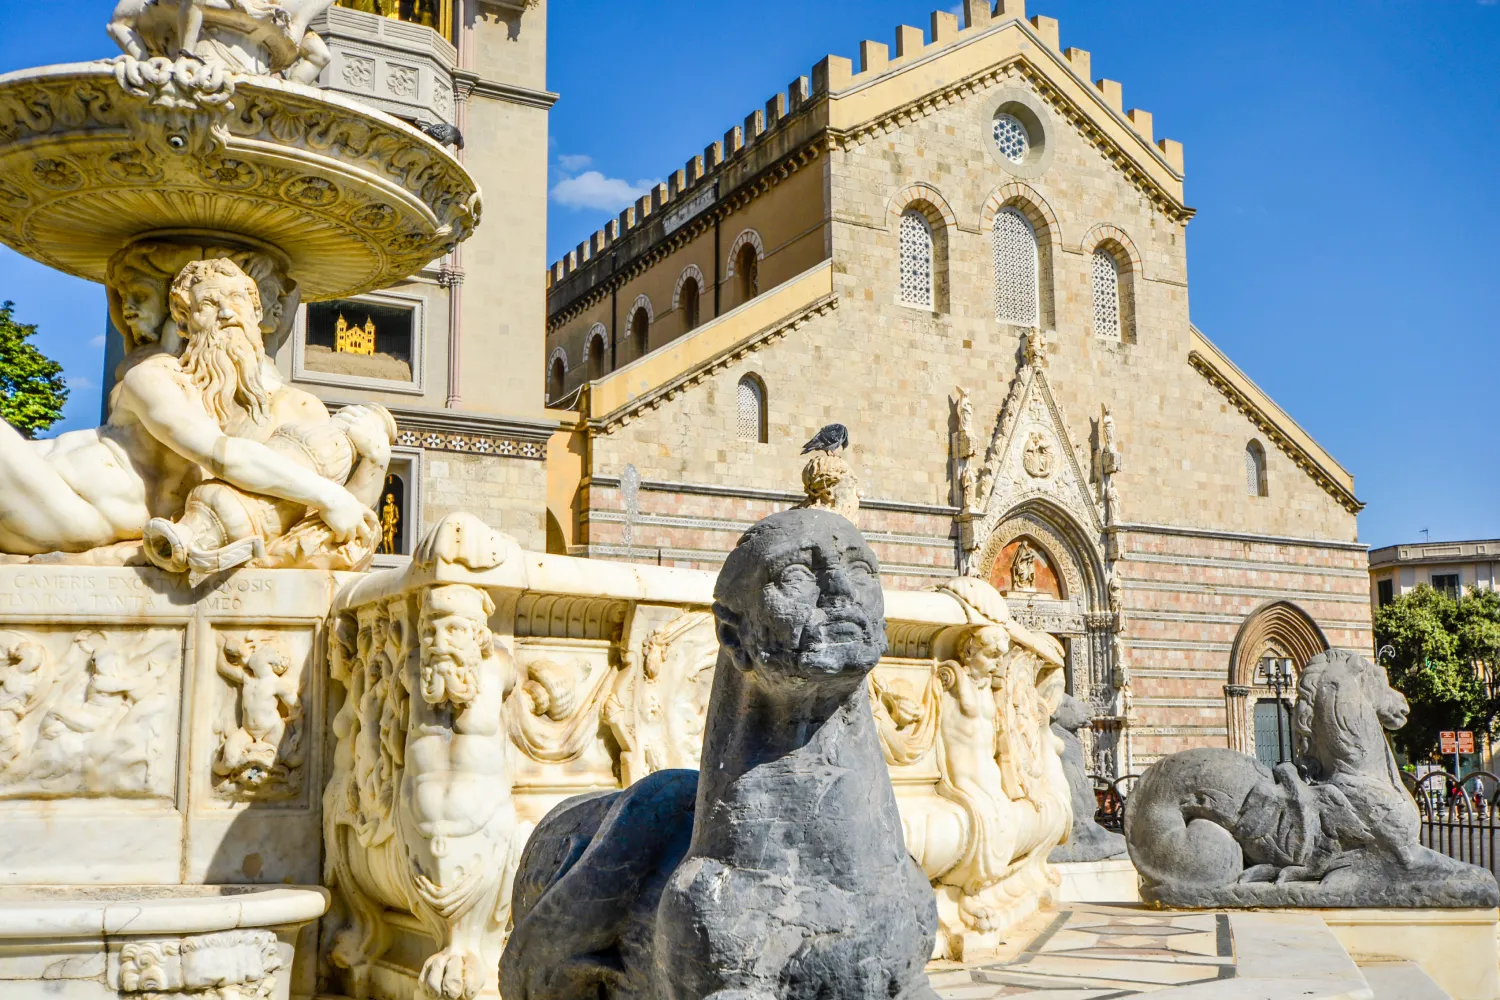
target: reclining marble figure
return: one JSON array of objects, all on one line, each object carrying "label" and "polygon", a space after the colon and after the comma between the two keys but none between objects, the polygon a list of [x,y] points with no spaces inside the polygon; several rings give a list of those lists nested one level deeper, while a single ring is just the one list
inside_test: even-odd
[{"label": "reclining marble figure", "polygon": [[886,647],[883,600],[876,559],[853,524],[828,510],[798,509],[769,516],[748,531],[728,558],[716,584],[714,609],[720,641],[699,771],[658,771],[625,790],[574,797],[555,808],[538,826],[523,851],[512,900],[514,928],[500,963],[501,991],[506,1000],[697,1000],[934,999],[923,970],[934,944],[938,914],[929,881],[908,855],[865,681]]},{"label": "reclining marble figure", "polygon": [[1142,877],[1142,899],[1177,907],[1268,906],[1361,907],[1496,907],[1500,894],[1490,872],[1421,847],[1419,811],[1402,784],[1383,731],[1403,727],[1410,709],[1404,697],[1389,686],[1384,669],[1353,653],[1332,649],[1312,658],[1299,676],[1293,724],[1295,762],[1268,768],[1253,758],[1226,748],[1199,748],[1170,755],[1146,770],[1126,802],[1125,830],[1130,856]]},{"label": "reclining marble figure", "polygon": [[138,563],[143,535],[155,535],[144,554],[167,570],[211,572],[256,559],[255,565],[354,569],[369,559],[379,528],[372,507],[383,483],[395,426],[379,406],[349,406],[332,418],[318,398],[284,383],[263,351],[261,303],[256,283],[228,258],[189,262],[172,284],[169,306],[183,342],[179,353],[153,353],[129,367],[111,395],[108,420],[99,428],[67,432],[51,440],[32,441],[0,421],[0,555],[29,556],[50,553],[86,554],[91,562]]}]

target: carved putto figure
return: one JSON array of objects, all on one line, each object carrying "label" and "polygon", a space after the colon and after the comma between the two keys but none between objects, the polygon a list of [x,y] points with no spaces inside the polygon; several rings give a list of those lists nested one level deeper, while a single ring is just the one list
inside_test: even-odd
[{"label": "carved putto figure", "polygon": [[715,611],[721,645],[707,721],[701,771],[659,771],[625,790],[574,797],[552,810],[529,839],[516,878],[515,927],[501,962],[501,990],[507,1000],[577,1000],[672,997],[802,1000],[826,997],[934,1000],[923,969],[933,945],[937,918],[931,887],[908,855],[869,700],[866,678],[885,648],[883,600],[875,557],[851,523],[827,510],[792,510],[766,518],[746,533],[728,559],[717,583]]},{"label": "carved putto figure", "polygon": [[118,0],[107,30],[128,58],[140,61],[161,57],[170,60],[186,58],[224,68],[228,72],[252,74],[284,74],[287,79],[306,84],[313,83],[332,57],[319,35],[309,30],[312,21],[332,4],[334,0]]},{"label": "carved putto figure", "polygon": [[[141,560],[143,536],[152,535],[144,554],[167,570],[203,575],[258,559],[258,565],[359,568],[368,562],[379,527],[371,507],[384,480],[394,425],[382,407],[351,406],[332,419],[318,398],[284,383],[265,355],[261,332],[262,313],[258,287],[234,261],[220,259],[190,262],[171,286],[171,313],[184,342],[180,354],[155,353],[127,369],[111,397],[109,418],[101,428],[69,432],[47,441],[30,441],[0,422],[0,552],[29,555],[52,552],[89,553],[89,561],[123,563]],[[200,483],[203,469],[216,477]]]},{"label": "carved putto figure", "polygon": [[238,692],[238,708],[233,721],[219,726],[220,743],[214,763],[214,773],[223,779],[219,792],[254,798],[283,797],[300,791],[300,783],[292,780],[301,761],[301,674],[283,640],[272,632],[252,632],[240,636],[221,636],[217,670],[220,676]]},{"label": "carved putto figure", "polygon": [[994,948],[1004,930],[1056,897],[1061,878],[1047,863],[1048,853],[1067,836],[1071,813],[1069,791],[1060,760],[1062,745],[1048,730],[1048,717],[1063,695],[1063,652],[1055,640],[1015,623],[1003,597],[989,584],[973,578],[958,578],[937,589],[958,602],[970,624],[942,632],[934,641],[934,652],[941,657],[935,673],[938,796],[903,814],[909,848],[937,887],[947,957],[967,960]]},{"label": "carved putto figure", "polygon": [[1146,770],[1126,802],[1125,831],[1131,859],[1143,877],[1142,898],[1170,906],[1495,907],[1500,900],[1494,877],[1487,870],[1454,860],[1420,845],[1418,808],[1404,788],[1383,731],[1403,727],[1409,710],[1405,697],[1390,687],[1384,669],[1353,653],[1332,649],[1310,659],[1299,677],[1293,725],[1295,760],[1270,769],[1249,756],[1224,748],[1199,748],[1170,755]]}]

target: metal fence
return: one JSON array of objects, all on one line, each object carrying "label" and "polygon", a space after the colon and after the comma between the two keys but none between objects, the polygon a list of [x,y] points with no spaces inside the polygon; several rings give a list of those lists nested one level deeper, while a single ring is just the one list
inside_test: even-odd
[{"label": "metal fence", "polygon": [[1498,872],[1497,857],[1500,853],[1500,780],[1494,773],[1483,771],[1472,773],[1460,779],[1446,772],[1434,771],[1419,779],[1407,775],[1403,777],[1416,802],[1421,818],[1420,842],[1425,846],[1453,858]]},{"label": "metal fence", "polygon": [[1110,779],[1097,775],[1090,775],[1094,788],[1096,803],[1096,822],[1107,830],[1123,833],[1124,817],[1124,809],[1127,796],[1140,776],[1139,774],[1129,774],[1115,779]]}]

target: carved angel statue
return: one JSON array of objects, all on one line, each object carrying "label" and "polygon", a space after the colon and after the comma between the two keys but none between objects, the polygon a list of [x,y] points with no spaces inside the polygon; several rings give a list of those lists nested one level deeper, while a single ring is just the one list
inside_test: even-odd
[{"label": "carved angel statue", "polygon": [[178,59],[186,58],[217,65],[230,72],[252,74],[281,74],[297,83],[312,84],[332,58],[323,40],[309,29],[312,21],[331,6],[334,0],[118,0],[107,30],[128,58],[140,61],[156,58]]}]

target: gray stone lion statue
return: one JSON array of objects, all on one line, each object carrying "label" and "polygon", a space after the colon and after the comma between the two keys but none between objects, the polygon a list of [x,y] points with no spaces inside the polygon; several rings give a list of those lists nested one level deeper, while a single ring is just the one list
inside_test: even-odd
[{"label": "gray stone lion statue", "polygon": [[508,1000],[937,1000],[922,970],[933,948],[938,920],[933,890],[907,850],[865,680],[887,646],[877,560],[853,524],[829,510],[799,509],[772,515],[751,528],[728,558],[716,586],[714,612],[720,642],[699,770],[660,770],[622,791],[575,797],[544,817],[524,848],[513,894],[514,929],[500,963],[501,993]]},{"label": "gray stone lion statue", "polygon": [[1295,761],[1271,769],[1229,748],[1199,748],[1167,756],[1146,771],[1127,800],[1125,830],[1130,856],[1141,875],[1143,899],[1173,907],[1276,906],[1341,907],[1495,907],[1500,898],[1494,878],[1487,870],[1451,859],[1419,845],[1419,810],[1403,787],[1383,731],[1403,727],[1410,707],[1402,695],[1390,687],[1384,670],[1358,655],[1334,649],[1312,658],[1299,677],[1293,724]]}]

